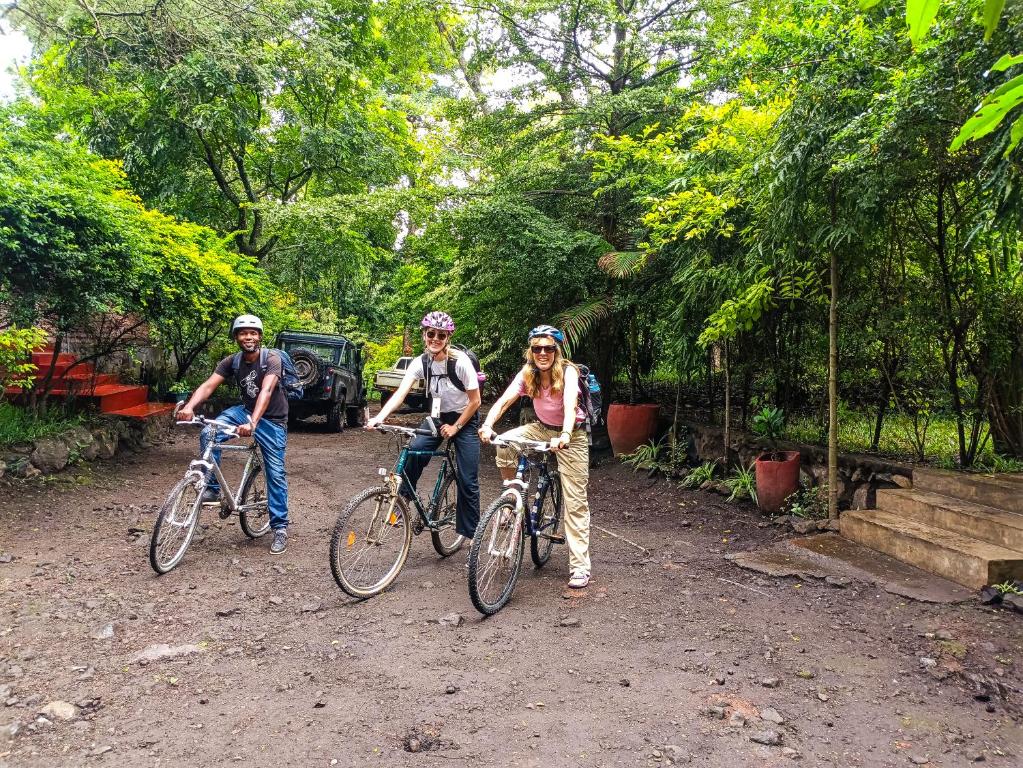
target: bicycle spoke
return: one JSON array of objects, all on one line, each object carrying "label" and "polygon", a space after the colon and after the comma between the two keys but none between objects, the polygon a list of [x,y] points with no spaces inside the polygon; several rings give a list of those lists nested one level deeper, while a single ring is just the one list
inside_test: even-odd
[{"label": "bicycle spoke", "polygon": [[410,545],[411,533],[407,509],[401,501],[383,488],[373,488],[358,496],[340,516],[331,541],[331,567],[336,580],[345,591],[356,597],[368,597],[386,588],[396,576],[404,562]]}]

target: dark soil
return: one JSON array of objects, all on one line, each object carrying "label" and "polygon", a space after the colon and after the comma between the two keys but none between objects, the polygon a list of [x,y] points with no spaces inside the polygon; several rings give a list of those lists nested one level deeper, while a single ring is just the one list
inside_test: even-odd
[{"label": "dark soil", "polygon": [[[365,603],[352,602],[335,587],[327,559],[329,534],[344,500],[377,481],[376,468],[393,462],[394,446],[384,436],[353,430],[334,436],[311,424],[292,432],[288,455],[293,523],[286,555],[268,555],[269,538],[248,542],[235,522],[206,517],[207,527],[175,572],[157,578],[147,565],[148,538],[157,508],[192,456],[195,435],[180,429],[164,446],[47,482],[0,486],[0,561],[0,614],[0,766],[350,766],[630,766],[681,763],[725,767],[783,765],[800,756],[805,766],[963,765],[981,756],[991,765],[1020,766],[1023,617],[973,602],[953,607],[909,602],[862,583],[839,590],[820,583],[759,578],[725,561],[722,555],[768,543],[785,534],[766,524],[754,508],[653,480],[607,460],[591,477],[592,523],[648,548],[647,552],[593,529],[593,583],[583,593],[566,596],[567,554],[561,546],[542,572],[525,568],[511,603],[495,617],[482,621],[467,597],[463,552],[441,561],[423,535],[416,539],[407,566],[390,591]],[[134,655],[158,643],[195,647],[173,659],[141,664]],[[491,452],[484,452],[484,504],[498,492]],[[77,706],[70,720],[36,714],[54,700]],[[458,628],[436,623],[453,610],[466,618]]]}]

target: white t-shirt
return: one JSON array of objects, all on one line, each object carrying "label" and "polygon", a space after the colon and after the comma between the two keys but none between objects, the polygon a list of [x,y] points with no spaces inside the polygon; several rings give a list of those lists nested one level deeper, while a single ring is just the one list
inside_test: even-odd
[{"label": "white t-shirt", "polygon": [[[430,388],[429,397],[440,397],[440,409],[441,413],[452,412],[462,413],[468,404],[468,391],[480,389],[476,371],[467,355],[456,353],[455,364],[455,371],[467,392],[461,391],[449,381],[447,374],[448,362],[446,358],[441,362],[431,361]],[[421,355],[409,364],[405,377],[414,380],[425,380]]]}]

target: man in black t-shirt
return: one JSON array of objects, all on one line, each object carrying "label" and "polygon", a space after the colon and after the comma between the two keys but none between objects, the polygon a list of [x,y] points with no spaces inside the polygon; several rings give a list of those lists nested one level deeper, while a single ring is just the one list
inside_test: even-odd
[{"label": "man in black t-shirt", "polygon": [[[242,403],[227,409],[217,416],[217,420],[236,425],[240,437],[253,436],[261,450],[266,480],[270,526],[274,534],[270,550],[272,554],[282,554],[287,546],[288,507],[287,500],[288,489],[284,462],[287,438],[288,401],[281,385],[283,367],[279,354],[261,351],[263,324],[255,315],[241,315],[233,322],[231,333],[241,352],[222,359],[214,372],[195,392],[189,400],[177,413],[178,420],[191,420],[197,407],[207,400],[224,381],[233,377],[241,390]],[[220,492],[215,476],[203,494],[203,503],[214,503],[219,500]],[[205,450],[208,433],[205,429],[200,436],[201,449]],[[223,433],[217,433],[217,441],[227,439]],[[219,463],[220,453],[218,449],[212,456]]]}]

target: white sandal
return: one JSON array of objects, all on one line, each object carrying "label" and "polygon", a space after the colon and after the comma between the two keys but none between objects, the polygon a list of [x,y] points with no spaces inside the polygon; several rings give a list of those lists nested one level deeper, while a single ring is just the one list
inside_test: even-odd
[{"label": "white sandal", "polygon": [[588,585],[590,577],[588,572],[582,570],[578,570],[573,573],[568,583],[568,587],[574,589],[579,589],[584,588]]}]

